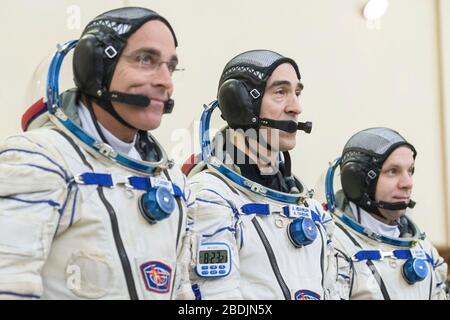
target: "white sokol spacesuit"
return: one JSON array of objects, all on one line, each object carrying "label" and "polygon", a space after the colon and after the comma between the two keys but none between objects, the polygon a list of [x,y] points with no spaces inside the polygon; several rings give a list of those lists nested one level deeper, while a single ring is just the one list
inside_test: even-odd
[{"label": "white sokol spacesuit", "polygon": [[[348,299],[408,300],[447,299],[446,287],[447,265],[415,223],[406,215],[401,216],[395,225],[388,225],[376,219],[370,212],[377,212],[375,208],[385,208],[389,210],[400,210],[414,207],[415,203],[411,200],[408,204],[404,203],[391,203],[374,200],[374,193],[383,162],[397,147],[406,146],[416,154],[415,148],[396,132],[387,128],[371,128],[357,133],[346,144],[342,157],[334,162],[328,171],[326,184],[327,206],[333,213],[336,225],[333,240],[337,253],[338,283],[350,289]],[[334,170],[340,164],[341,180],[343,189],[334,194],[333,189]]]},{"label": "white sokol spacesuit", "polygon": [[[185,179],[180,170],[171,164],[161,146],[147,132],[140,132],[135,148],[131,146],[128,155],[119,152],[96,137],[102,132],[94,132],[88,127],[97,121],[91,119],[80,111],[79,90],[70,90],[63,93],[59,101],[57,89],[52,83],[59,72],[57,55],[64,55],[75,43],[59,50],[52,63],[54,70],[49,73],[49,94],[47,104],[56,108],[42,109],[43,113],[32,111],[33,117],[27,124],[27,132],[9,138],[0,146],[0,298],[93,299],[168,299],[177,297],[176,288],[182,279],[177,264],[186,230],[186,206],[189,195]],[[93,20],[97,23],[114,22],[116,18],[127,17],[132,33],[145,22],[154,19],[166,21],[152,10],[138,8],[124,8],[108,12]],[[96,31],[86,27],[84,35],[95,35]],[[115,46],[105,35],[103,46]],[[113,29],[103,28],[104,35],[116,33]],[[83,46],[83,39],[77,44]],[[93,68],[87,63],[86,68]]]},{"label": "white sokol spacesuit", "polygon": [[[189,174],[189,183],[196,200],[188,214],[193,221],[194,236],[192,245],[191,282],[198,299],[312,299],[338,299],[340,295],[335,285],[336,275],[330,240],[334,225],[331,216],[323,211],[321,204],[314,200],[307,188],[290,174],[290,170],[270,176],[266,184],[250,179],[248,174],[243,172],[244,168],[257,170],[255,166],[239,166],[233,153],[240,151],[233,147],[225,152],[223,157],[210,150],[207,134],[212,110],[218,105],[222,112],[222,116],[232,128],[244,128],[246,119],[257,117],[255,105],[262,102],[257,99],[264,90],[267,79],[276,67],[286,62],[294,66],[299,80],[298,68],[295,62],[271,51],[260,50],[247,52],[236,57],[226,66],[219,86],[218,103],[214,102],[202,114],[203,162],[194,167]],[[254,97],[249,99],[251,105],[245,105],[244,97],[250,93]],[[276,179],[279,183],[278,187],[269,187]],[[284,121],[272,121],[271,125],[276,125]],[[294,123],[294,133],[299,124]],[[216,146],[216,151],[222,147]],[[294,188],[296,192],[290,193]]]}]

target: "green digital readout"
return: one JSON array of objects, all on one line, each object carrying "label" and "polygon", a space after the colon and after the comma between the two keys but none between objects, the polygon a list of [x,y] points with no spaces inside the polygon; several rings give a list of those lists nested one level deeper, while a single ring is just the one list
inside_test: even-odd
[{"label": "green digital readout", "polygon": [[198,263],[203,264],[227,263],[228,261],[228,251],[226,250],[203,250],[199,252],[199,259]]}]

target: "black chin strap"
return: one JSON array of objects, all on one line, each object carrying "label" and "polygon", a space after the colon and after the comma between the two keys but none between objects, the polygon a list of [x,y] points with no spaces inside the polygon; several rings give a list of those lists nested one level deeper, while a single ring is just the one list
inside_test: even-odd
[{"label": "black chin strap", "polygon": [[93,109],[92,103],[90,99],[86,99],[86,102],[87,108],[90,114],[95,127],[100,137],[103,142],[108,144],[111,145],[104,135],[98,123],[98,122],[97,118]]},{"label": "black chin strap", "polygon": [[[105,95],[108,100],[131,105],[144,108],[150,106],[151,99],[144,95],[134,94],[125,93],[116,91],[108,92]],[[174,107],[174,99],[168,99],[164,104],[164,113],[166,114],[172,112]]]},{"label": "black chin strap", "polygon": [[284,159],[284,166],[286,175],[285,177],[285,181],[290,191],[290,193],[300,193],[300,192],[296,185],[295,180],[292,174],[291,169],[291,160],[290,155],[288,151],[284,151],[283,153]]},{"label": "black chin strap", "polygon": [[288,120],[271,120],[273,119],[261,118],[263,119],[259,119],[259,125],[261,126],[265,126],[281,130],[289,133],[293,133],[297,131],[297,130],[301,130],[308,134],[311,132],[312,128],[312,122],[303,122],[305,123],[300,122],[298,123],[294,121]]},{"label": "black chin strap", "polygon": [[394,202],[374,201],[370,200],[368,196],[366,195],[364,200],[362,201],[361,206],[369,212],[380,215],[380,213],[378,209],[382,209],[394,211],[403,210],[409,208],[413,209],[416,204],[416,201],[410,200],[408,203],[404,202]]},{"label": "black chin strap", "polygon": [[[112,101],[126,104],[131,105],[138,107],[143,108],[149,107],[151,100],[147,96],[135,94],[131,94],[115,91],[110,92],[105,92],[102,99],[95,98],[97,103],[106,111],[111,115],[118,121],[123,125],[131,129],[135,130],[139,130],[139,129],[130,124],[117,113],[112,104]],[[165,101],[163,113],[171,113],[174,107],[174,99],[169,99]]]},{"label": "black chin strap", "polygon": [[411,208],[412,210],[416,204],[416,202],[412,200],[410,200],[409,203],[403,202],[398,202],[390,203],[381,201],[377,202],[374,202],[374,204],[377,208],[395,211],[399,210],[403,210],[407,208]]},{"label": "black chin strap", "polygon": [[118,121],[123,125],[129,128],[135,130],[139,130],[130,124],[119,115],[114,108],[110,100],[105,100],[107,101],[101,100],[103,101],[98,101],[98,105],[99,105],[107,112],[111,115]]},{"label": "black chin strap", "polygon": [[135,106],[142,107],[146,107],[150,104],[150,100],[147,96],[141,95],[124,93],[116,91],[111,91],[113,92],[107,92],[106,97],[108,100],[117,102],[122,103],[129,104]]}]

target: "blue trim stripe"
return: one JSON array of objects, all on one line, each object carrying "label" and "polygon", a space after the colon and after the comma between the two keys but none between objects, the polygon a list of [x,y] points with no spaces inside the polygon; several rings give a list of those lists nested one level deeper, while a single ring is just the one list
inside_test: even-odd
[{"label": "blue trim stripe", "polygon": [[206,161],[210,157],[211,153],[211,148],[210,144],[211,144],[209,135],[210,135],[209,129],[210,125],[210,121],[212,114],[214,110],[218,105],[218,101],[216,100],[210,103],[210,104],[202,113],[199,126],[200,133],[199,136],[200,144],[202,151],[202,161]]},{"label": "blue trim stripe", "polygon": [[214,233],[210,234],[206,234],[202,235],[202,237],[207,238],[211,237],[219,233],[224,231],[228,231],[232,233],[233,234],[237,231],[233,228],[229,227],[224,227],[222,228],[221,228],[215,231]]},{"label": "blue trim stripe", "polygon": [[72,226],[74,218],[76,205],[77,197],[79,189],[77,186],[76,189],[74,196],[72,208],[71,212],[71,216],[70,220],[69,227]]},{"label": "blue trim stripe", "polygon": [[65,210],[70,194],[70,193],[72,189],[73,184],[71,183],[70,182],[67,186],[67,194],[62,207],[60,210],[59,208],[60,212],[61,216],[62,216]]},{"label": "blue trim stripe", "polygon": [[260,185],[255,183],[248,179],[238,174],[223,164],[221,164],[218,166],[210,162],[208,163],[222,174],[240,186],[256,194],[264,196],[277,201],[292,204],[297,204],[301,196],[284,193],[272,190],[264,187],[266,191],[265,193],[253,190],[251,185]]},{"label": "blue trim stripe", "polygon": [[182,178],[183,176],[183,186],[182,188],[177,186],[180,190],[180,191],[183,196],[184,201],[185,201],[186,203],[189,198],[191,194],[191,190],[189,188],[189,193],[186,197],[185,193],[186,195],[186,178],[183,174]]},{"label": "blue trim stripe", "polygon": [[[189,192],[188,196],[187,196],[183,199],[187,202],[188,199],[190,199],[192,192],[189,188]],[[185,187],[183,190],[183,196],[185,193]]]},{"label": "blue trim stripe", "polygon": [[[112,187],[115,185],[112,174],[86,172],[78,176],[78,178],[81,178],[81,182],[76,179],[75,178],[75,182],[82,184],[89,185],[99,185],[105,187]],[[153,189],[158,187],[153,185],[150,177],[132,176],[128,176],[127,179],[130,186],[136,189],[141,190],[147,191]],[[172,187],[173,193],[176,197],[181,197],[186,201],[185,197],[179,186],[166,180],[167,183]]]},{"label": "blue trim stripe", "polygon": [[[383,258],[382,251],[378,250],[361,250],[354,254],[353,257],[356,261],[371,260],[380,260]],[[407,250],[403,249],[401,250],[393,250],[392,252],[392,256],[398,259],[403,260],[407,260],[413,257],[413,256],[410,250]],[[433,265],[433,261],[431,257],[426,253],[425,252],[426,257],[426,261]]]},{"label": "blue trim stripe", "polygon": [[200,198],[196,198],[196,201],[212,204],[221,206],[226,207],[231,209],[232,208],[228,205],[221,203],[213,201]]},{"label": "blue trim stripe", "polygon": [[235,219],[239,219],[239,215],[240,215],[239,211],[233,203],[229,200],[225,198],[217,192],[215,190],[209,189],[204,189],[202,190],[208,191],[214,194],[215,194],[225,201],[230,207],[230,209],[232,209],[234,216]]},{"label": "blue trim stripe", "polygon": [[150,179],[146,177],[129,177],[129,179],[130,185],[131,185],[135,188],[141,190],[149,190],[153,187],[152,186]]},{"label": "blue trim stripe", "polygon": [[0,199],[6,199],[13,200],[21,202],[33,204],[37,204],[42,203],[50,205],[50,206],[55,208],[60,209],[61,205],[58,203],[54,201],[50,200],[27,200],[14,197],[10,196],[0,196]]},{"label": "blue trim stripe", "polygon": [[23,152],[25,153],[39,155],[43,157],[59,168],[63,173],[63,175],[65,178],[65,180],[68,180],[69,178],[67,173],[62,166],[61,166],[53,160],[44,154],[37,152],[24,149],[14,148],[8,148],[10,149],[5,149],[0,152],[0,155],[4,153],[11,152]]},{"label": "blue trim stripe", "polygon": [[330,165],[328,170],[327,171],[325,181],[325,190],[327,205],[328,210],[332,212],[334,212],[336,206],[335,199],[333,184],[334,180],[334,174],[337,167],[340,163],[341,158],[339,157],[333,161]]},{"label": "blue trim stripe", "polygon": [[[241,243],[240,248],[241,250],[244,245],[244,233],[241,229],[240,236],[240,241]],[[237,230],[237,222],[235,226],[236,228]]]},{"label": "blue trim stripe", "polygon": [[62,217],[63,219],[64,212],[66,208],[72,189],[73,185],[73,181],[67,184],[67,194],[63,204],[62,208],[58,209],[59,215],[58,223],[57,227],[55,231],[55,236],[58,232],[59,228]]},{"label": "blue trim stripe", "polygon": [[175,196],[183,198],[184,201],[188,200],[186,199],[184,194],[179,186],[173,183],[172,184],[172,185],[174,193]]},{"label": "blue trim stripe", "polygon": [[350,279],[350,277],[344,274],[340,273],[338,273],[338,277],[339,276],[345,279]]},{"label": "blue trim stripe", "polygon": [[38,146],[44,150],[47,151],[42,145],[32,140],[26,136],[22,134],[20,135],[14,135],[9,137],[9,139],[14,138],[14,139],[18,138],[22,138],[33,144],[37,145]]},{"label": "blue trim stripe", "polygon": [[[396,258],[401,259],[408,259],[413,257],[413,256],[410,250],[394,250],[393,253]],[[429,263],[433,265],[433,260],[429,254],[425,252],[426,259]]]},{"label": "blue trim stripe", "polygon": [[269,205],[264,203],[248,203],[250,204],[246,204],[241,207],[242,212],[247,215],[252,214],[266,215],[270,215],[271,214]]},{"label": "blue trim stripe", "polygon": [[32,294],[24,294],[15,292],[7,291],[0,291],[0,295],[10,295],[19,297],[28,298],[33,298],[40,299],[40,296]]},{"label": "blue trim stripe", "polygon": [[43,170],[44,171],[50,172],[56,174],[62,178],[63,180],[67,181],[66,177],[64,177],[61,173],[56,170],[55,170],[41,166],[33,164],[26,163],[24,164],[11,164],[9,165],[18,166],[28,166]]},{"label": "blue trim stripe", "polygon": [[202,190],[207,191],[212,193],[218,196],[226,202],[230,207],[231,208],[235,208],[235,207],[231,201],[229,201],[229,200],[225,198],[217,192],[215,190],[209,189],[204,189]]},{"label": "blue trim stripe", "polygon": [[195,200],[193,201],[190,203],[189,203],[186,205],[187,207],[188,208],[195,204]]},{"label": "blue trim stripe", "polygon": [[103,187],[111,187],[114,185],[113,180],[111,174],[105,174],[89,172],[87,172],[80,175],[82,179],[82,183],[88,185],[99,185]]},{"label": "blue trim stripe", "polygon": [[382,257],[381,252],[378,250],[365,250],[357,252],[353,257],[358,261],[369,260],[380,260]]},{"label": "blue trim stripe", "polygon": [[202,300],[202,297],[200,289],[198,285],[199,284],[192,284],[192,290],[194,294],[195,298],[195,300]]},{"label": "blue trim stripe", "polygon": [[23,165],[32,167],[43,170],[49,172],[53,172],[53,173],[58,175],[59,176],[64,180],[67,181],[68,179],[69,178],[65,177],[59,172],[55,170],[48,168],[29,163],[28,163],[23,164]]},{"label": "blue trim stripe", "polygon": [[[144,164],[134,160],[127,158],[120,154],[115,155],[117,156],[106,156],[107,158],[120,164],[124,166],[138,171],[150,174],[155,172],[159,165]],[[100,149],[96,145],[96,141],[88,135],[80,128],[68,118],[65,120],[58,118],[59,121],[73,134],[85,144],[89,147],[95,150],[100,153]]]},{"label": "blue trim stripe", "polygon": [[[242,206],[241,209],[242,213],[246,215],[254,214],[261,215],[269,215],[272,213],[270,209],[270,205],[265,203],[249,203]],[[298,209],[304,209],[308,210],[311,215],[313,221],[321,223],[321,218],[319,214],[311,209],[305,209],[307,207],[294,205],[294,210]],[[296,218],[303,216],[300,214],[291,214],[291,208],[292,204],[287,206],[283,206],[282,210],[284,215],[289,218]]]},{"label": "blue trim stripe", "polygon": [[[362,234],[374,240],[374,236],[367,233],[365,228],[346,215],[344,214],[338,214],[340,215],[336,215],[343,223],[357,232]],[[416,240],[408,240],[394,239],[381,235],[377,235],[376,240],[379,241],[396,246],[407,247],[411,247]]]}]

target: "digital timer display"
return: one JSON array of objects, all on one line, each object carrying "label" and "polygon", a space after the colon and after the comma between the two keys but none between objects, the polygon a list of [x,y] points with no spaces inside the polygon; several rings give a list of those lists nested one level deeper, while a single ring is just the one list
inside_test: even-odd
[{"label": "digital timer display", "polygon": [[227,263],[228,261],[228,251],[226,250],[201,250],[203,251],[199,251],[199,261],[197,261],[201,264],[210,264],[223,263]]}]

